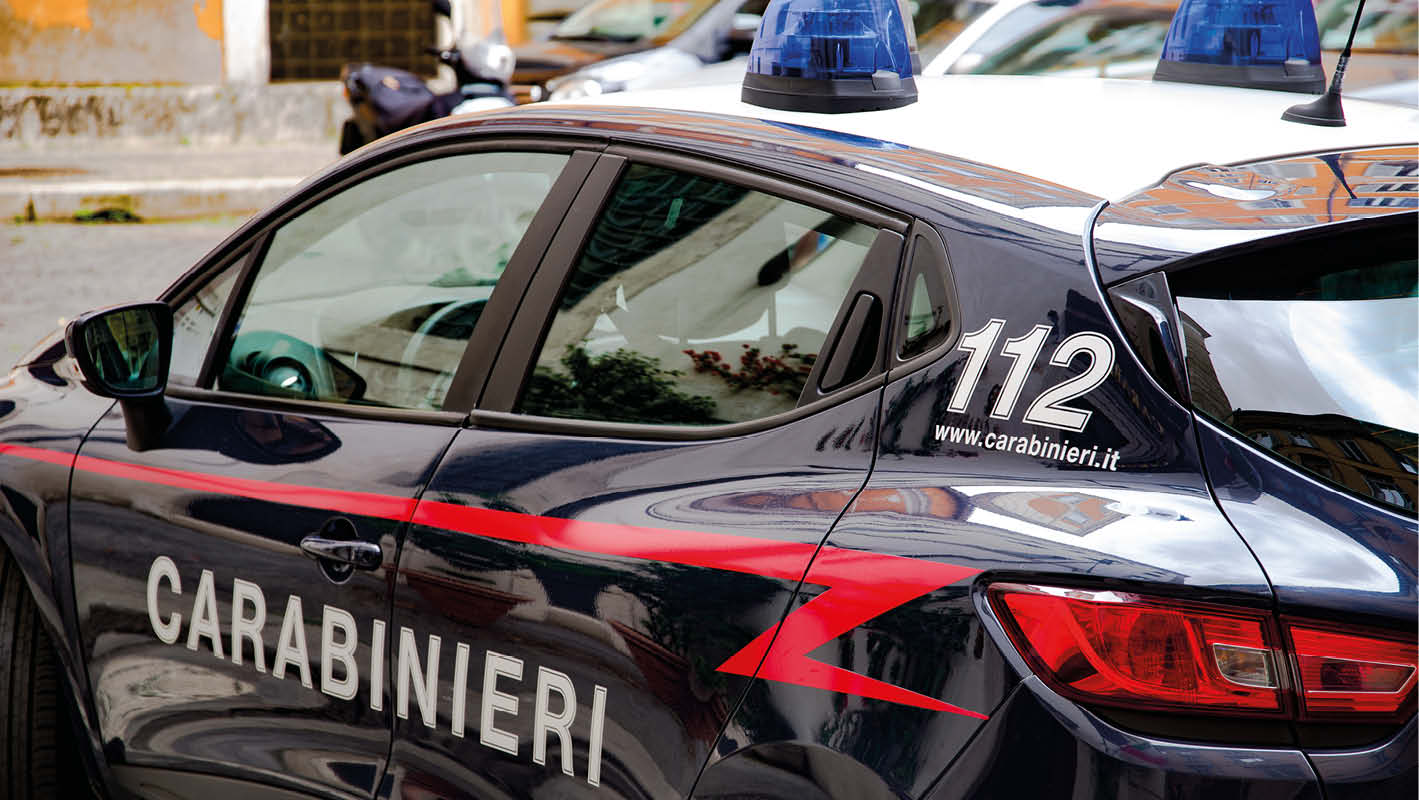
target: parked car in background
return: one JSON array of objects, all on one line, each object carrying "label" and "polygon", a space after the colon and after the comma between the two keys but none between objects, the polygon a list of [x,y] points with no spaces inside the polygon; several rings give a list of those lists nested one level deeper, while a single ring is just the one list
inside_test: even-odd
[{"label": "parked car in background", "polygon": [[677,3],[664,0],[596,0],[562,20],[547,39],[515,47],[516,69],[513,77],[514,89],[520,100],[539,99],[549,81],[605,61],[629,57],[610,69],[612,78],[625,78],[642,73],[649,64],[678,58],[684,60],[684,72],[696,65],[721,61],[737,53],[747,53],[767,0],[683,0]]},{"label": "parked car in background", "polygon": [[[751,0],[738,4],[731,19],[727,53],[686,48],[678,39],[657,47],[603,60],[548,80],[545,85],[551,101],[560,101],[621,91],[660,87],[667,84],[690,86],[742,80],[748,48],[758,27],[767,0]],[[912,0],[906,4],[912,17],[922,63],[931,59],[973,20],[991,8],[995,0]],[[605,5],[624,4],[622,0],[606,0]],[[524,66],[519,52],[519,70]]]},{"label": "parked car in background", "polygon": [[[923,68],[924,75],[961,74],[1045,74],[1148,79],[1153,75],[1177,3],[1172,0],[1002,0],[963,31]],[[1419,43],[1415,3],[1400,0],[1374,0],[1365,6],[1345,81],[1348,95],[1416,105]],[[1316,9],[1326,76],[1332,75],[1355,13],[1356,0],[1321,0]]]}]

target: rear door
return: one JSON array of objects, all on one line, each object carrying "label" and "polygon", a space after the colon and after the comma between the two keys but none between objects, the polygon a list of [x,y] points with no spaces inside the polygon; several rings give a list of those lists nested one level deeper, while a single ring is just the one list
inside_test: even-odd
[{"label": "rear door", "polygon": [[185,796],[234,791],[241,784],[333,797],[370,797],[386,767],[393,707],[387,688],[391,569],[416,500],[466,416],[457,409],[463,352],[503,332],[480,321],[492,297],[519,294],[595,155],[512,144],[481,147],[397,154],[301,201],[255,234],[238,257],[200,277],[173,299],[178,333],[166,413],[147,429],[117,406],[99,422],[82,447],[74,472],[71,517],[76,603],[100,730],[119,779],[144,795]]},{"label": "rear door", "polygon": [[[903,221],[830,195],[748,172],[648,150],[612,149],[598,162],[525,296],[501,353],[485,356],[489,379],[469,428],[459,432],[421,501],[399,562],[391,657],[397,732],[390,773],[397,796],[502,797],[578,796],[667,797],[686,796],[757,668],[820,541],[866,479],[872,462],[887,314],[907,226]],[[781,669],[776,678],[818,687],[826,679],[808,662]],[[770,716],[755,722],[765,731],[783,730],[786,721]]]}]

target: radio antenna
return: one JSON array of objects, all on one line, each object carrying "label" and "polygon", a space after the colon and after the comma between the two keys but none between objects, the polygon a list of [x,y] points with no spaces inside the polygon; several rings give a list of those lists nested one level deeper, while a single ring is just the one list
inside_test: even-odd
[{"label": "radio antenna", "polygon": [[1326,93],[1316,100],[1309,103],[1293,105],[1282,114],[1282,120],[1312,125],[1332,127],[1342,127],[1346,125],[1341,96],[1341,86],[1364,7],[1364,0],[1360,0],[1356,11],[1345,47],[1340,56],[1330,85]]}]

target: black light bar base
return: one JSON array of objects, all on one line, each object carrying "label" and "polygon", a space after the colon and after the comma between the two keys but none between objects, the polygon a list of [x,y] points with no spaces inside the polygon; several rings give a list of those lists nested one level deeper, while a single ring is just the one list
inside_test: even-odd
[{"label": "black light bar base", "polygon": [[1326,90],[1324,69],[1318,64],[1277,65],[1271,66],[1243,65],[1231,65],[1159,60],[1153,80],[1285,91],[1312,94],[1318,94]]},{"label": "black light bar base", "polygon": [[761,75],[754,73],[746,73],[740,98],[746,103],[772,109],[818,113],[844,113],[881,110],[905,106],[917,102],[918,94],[913,78],[902,78],[894,72],[880,71],[869,78],[849,79],[815,79]]}]

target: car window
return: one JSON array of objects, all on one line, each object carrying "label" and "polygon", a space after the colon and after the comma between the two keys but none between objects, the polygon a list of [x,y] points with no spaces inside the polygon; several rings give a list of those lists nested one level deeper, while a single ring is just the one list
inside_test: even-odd
[{"label": "car window", "polygon": [[1110,63],[1140,60],[1155,62],[1161,53],[1173,15],[1169,9],[1135,9],[1124,7],[1068,16],[1036,31],[983,60],[971,72],[997,74],[1038,74],[1083,68],[1103,69]]},{"label": "car window", "polygon": [[794,409],[877,230],[823,210],[711,178],[637,164],[627,170],[596,223],[566,284],[517,410],[526,414],[648,424],[720,424],[761,418]]},{"label": "car window", "polygon": [[[1366,5],[1357,29],[1353,47],[1356,52],[1376,52],[1415,55],[1419,50],[1419,7],[1411,0],[1370,0]],[[1343,49],[1348,38],[1358,0],[1323,0],[1317,4],[1316,13],[1323,48],[1333,50]]]},{"label": "car window", "polygon": [[1419,424],[1419,267],[1412,221],[1386,231],[1277,248],[1169,276],[1185,337],[1189,385],[1194,407],[1247,439],[1319,477],[1381,503],[1413,511],[1416,497],[1416,430]]},{"label": "car window", "polygon": [[239,258],[183,301],[173,312],[173,346],[168,382],[181,385],[194,385],[199,377],[199,373],[215,332],[219,317],[229,298],[243,261]]},{"label": "car window", "polygon": [[417,409],[438,409],[476,323],[508,261],[568,157],[544,153],[472,153],[413,164],[366,180],[312,207],[277,230],[262,261],[232,337],[218,382],[220,389],[261,395]]},{"label": "car window", "polygon": [[715,4],[715,0],[597,0],[570,15],[558,25],[551,38],[567,40],[597,40],[631,42],[652,38],[664,39],[678,35]]},{"label": "car window", "polygon": [[906,360],[926,352],[946,340],[952,332],[952,322],[946,283],[945,265],[936,249],[931,247],[924,236],[918,236],[913,248],[906,286],[907,290],[901,322],[900,342],[898,358]]}]

